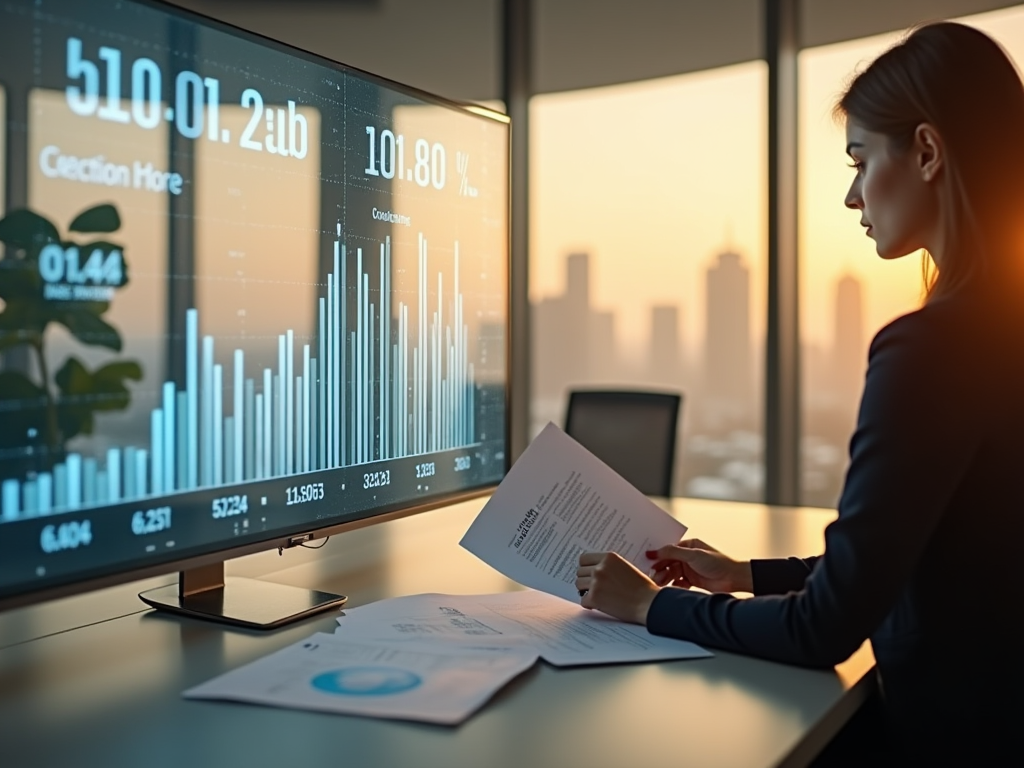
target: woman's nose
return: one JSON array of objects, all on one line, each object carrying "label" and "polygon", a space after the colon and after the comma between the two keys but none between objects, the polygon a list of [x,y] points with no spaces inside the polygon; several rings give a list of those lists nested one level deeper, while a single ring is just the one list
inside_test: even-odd
[{"label": "woman's nose", "polygon": [[850,187],[844,201],[846,207],[859,210],[863,208],[863,201],[860,195],[857,183],[855,181]]}]

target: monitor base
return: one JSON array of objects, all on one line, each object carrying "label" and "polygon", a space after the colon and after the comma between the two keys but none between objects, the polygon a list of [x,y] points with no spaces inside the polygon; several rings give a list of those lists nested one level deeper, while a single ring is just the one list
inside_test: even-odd
[{"label": "monitor base", "polygon": [[341,607],[347,600],[346,596],[242,577],[224,577],[222,563],[181,572],[178,585],[170,585],[145,591],[139,594],[140,599],[152,607],[182,615],[250,628],[271,629],[302,619],[319,612]]}]

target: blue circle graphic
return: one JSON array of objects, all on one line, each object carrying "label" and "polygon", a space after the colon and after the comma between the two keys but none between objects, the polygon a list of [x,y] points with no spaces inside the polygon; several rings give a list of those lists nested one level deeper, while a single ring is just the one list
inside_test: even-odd
[{"label": "blue circle graphic", "polygon": [[421,677],[409,671],[390,667],[378,666],[363,666],[340,669],[319,674],[310,682],[314,688],[325,693],[337,695],[362,696],[374,696],[391,695],[414,689],[422,683]]}]

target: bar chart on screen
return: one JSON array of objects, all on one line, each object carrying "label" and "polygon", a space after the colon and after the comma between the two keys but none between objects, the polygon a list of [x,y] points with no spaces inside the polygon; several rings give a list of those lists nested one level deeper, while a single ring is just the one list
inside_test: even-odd
[{"label": "bar chart on screen", "polygon": [[[281,328],[276,337],[276,366],[258,368],[241,348],[232,349],[202,331],[203,317],[196,307],[185,311],[184,385],[166,380],[154,395],[158,406],[148,411],[148,443],[107,447],[98,455],[70,451],[46,470],[3,480],[0,523],[126,502],[155,500],[182,494],[473,448],[478,442],[479,396],[460,279],[459,243],[444,244],[451,275],[432,265],[428,241],[421,232],[417,237],[416,294],[408,301],[396,299],[391,237],[371,249],[349,247],[338,228],[326,282],[319,296],[313,335],[299,338],[291,328]],[[469,456],[456,459],[455,470],[468,466]],[[424,464],[416,466],[417,478],[427,471]],[[289,488],[286,504],[295,503]]]}]

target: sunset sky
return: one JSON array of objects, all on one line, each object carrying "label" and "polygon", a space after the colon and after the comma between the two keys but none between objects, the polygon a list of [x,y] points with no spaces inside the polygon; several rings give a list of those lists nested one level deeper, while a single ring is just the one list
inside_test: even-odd
[{"label": "sunset sky", "polygon": [[[592,295],[599,308],[616,310],[618,338],[628,350],[647,339],[650,304],[669,303],[681,305],[685,340],[691,354],[703,338],[704,271],[725,246],[739,251],[752,272],[752,316],[756,335],[764,332],[766,225],[766,64],[758,61],[731,67],[634,84],[535,97],[531,113],[531,298],[536,299],[563,291],[565,254],[582,249],[592,254]],[[900,37],[895,33],[804,51],[800,58],[800,218],[802,334],[805,340],[826,345],[831,343],[835,282],[846,272],[864,282],[866,339],[891,318],[914,307],[921,296],[920,259],[914,255],[895,263],[880,261],[858,223],[860,216],[842,205],[853,172],[846,166],[844,131],[831,121],[830,108],[850,76]],[[961,19],[995,36],[1017,61],[1024,61],[1024,9],[1018,7]]]},{"label": "sunset sky", "polygon": [[727,68],[654,81],[533,98],[531,112],[531,208],[531,297],[535,299],[564,290],[564,255],[577,250],[591,253],[592,298],[600,308],[616,308],[619,339],[633,342],[646,339],[650,304],[680,304],[687,336],[703,336],[704,269],[717,252],[731,243],[753,268],[754,314],[760,319],[763,309],[766,226],[766,105],[767,67],[760,61]]}]

